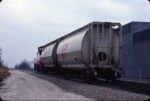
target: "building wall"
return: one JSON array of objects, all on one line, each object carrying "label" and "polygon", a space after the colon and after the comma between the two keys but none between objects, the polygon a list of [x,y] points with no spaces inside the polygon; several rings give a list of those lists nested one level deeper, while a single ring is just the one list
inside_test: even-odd
[{"label": "building wall", "polygon": [[[127,24],[122,27],[123,31],[123,48],[122,53],[122,67],[124,72],[123,76],[134,77],[140,77],[138,78],[145,77],[149,77],[150,79],[150,39],[147,39],[147,35],[150,35],[150,23],[144,22],[132,22],[128,24]],[[141,36],[145,32],[146,30],[146,32],[145,36]],[[141,38],[144,37],[143,39]]]}]

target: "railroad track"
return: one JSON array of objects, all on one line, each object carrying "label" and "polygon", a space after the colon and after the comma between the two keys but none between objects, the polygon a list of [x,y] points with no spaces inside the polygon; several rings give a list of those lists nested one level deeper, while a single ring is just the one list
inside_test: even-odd
[{"label": "railroad track", "polygon": [[[67,80],[69,80],[77,82],[89,84],[93,85],[102,86],[106,87],[115,88],[119,89],[133,92],[138,93],[149,95],[150,95],[150,84],[146,84],[140,83],[130,82],[118,80],[114,82],[102,80],[101,79],[97,79],[91,82],[89,82],[83,79],[75,77],[68,75],[70,76],[64,75],[60,75],[52,73],[48,73],[43,75],[51,76]],[[43,74],[42,72],[41,74]]]},{"label": "railroad track", "polygon": [[135,92],[142,93],[150,95],[150,84],[146,84],[133,82],[123,81],[118,80],[115,84],[121,87],[123,87],[127,89],[131,89],[135,91]]}]

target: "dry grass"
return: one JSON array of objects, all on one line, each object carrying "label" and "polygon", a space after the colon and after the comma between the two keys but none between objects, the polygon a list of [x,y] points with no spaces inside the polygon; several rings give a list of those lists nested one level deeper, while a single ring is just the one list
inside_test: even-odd
[{"label": "dry grass", "polygon": [[10,70],[6,67],[0,67],[0,81],[2,81],[5,77],[9,75],[9,71],[7,70]]}]

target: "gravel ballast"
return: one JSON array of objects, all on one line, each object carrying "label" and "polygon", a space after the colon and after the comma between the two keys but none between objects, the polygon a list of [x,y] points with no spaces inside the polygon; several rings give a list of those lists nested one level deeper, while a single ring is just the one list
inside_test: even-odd
[{"label": "gravel ballast", "polygon": [[6,83],[6,85],[4,85],[0,91],[0,96],[5,100],[50,100],[94,100],[146,100],[150,98],[148,95],[140,94],[122,90],[120,89],[109,87],[97,85],[83,83],[70,80],[68,80],[60,78],[47,74],[42,74],[32,71],[23,71],[13,70],[15,71],[11,71],[11,76],[4,81],[4,83]]},{"label": "gravel ballast", "polygon": [[41,74],[34,72],[35,73],[30,73],[38,77],[49,81],[53,83],[63,89],[64,91],[73,93],[84,96],[85,97],[92,99],[101,100],[145,100],[150,99],[150,96],[142,94],[132,92],[119,89],[111,87],[104,87],[104,86],[88,84],[74,81],[70,80],[63,79],[49,75],[50,74],[44,75],[46,74]]}]

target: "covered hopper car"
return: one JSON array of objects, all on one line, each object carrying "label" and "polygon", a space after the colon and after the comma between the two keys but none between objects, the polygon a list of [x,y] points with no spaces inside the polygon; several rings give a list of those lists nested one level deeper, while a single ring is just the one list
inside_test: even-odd
[{"label": "covered hopper car", "polygon": [[70,33],[51,42],[38,48],[37,58],[34,65],[35,65],[34,69],[37,71],[42,72],[49,72],[47,71],[59,72],[65,74],[69,74],[84,75],[90,78],[102,77],[100,78],[115,80],[115,79],[120,77],[121,75],[121,57],[122,37],[121,27],[120,23],[102,22],[93,22],[89,24]]}]

